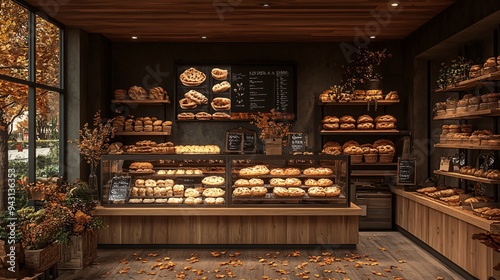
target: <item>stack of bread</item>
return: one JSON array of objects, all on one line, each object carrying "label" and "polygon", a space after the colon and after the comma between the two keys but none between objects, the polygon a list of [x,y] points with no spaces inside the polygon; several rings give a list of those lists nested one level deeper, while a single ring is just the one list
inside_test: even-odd
[{"label": "stack of bread", "polygon": [[500,218],[500,209],[493,206],[484,206],[486,207],[474,208],[473,210],[475,214],[487,219],[492,220],[499,220]]},{"label": "stack of bread", "polygon": [[128,92],[128,96],[133,100],[147,100],[149,97],[149,95],[145,89],[141,87],[137,86],[133,86],[129,88]]},{"label": "stack of bread", "polygon": [[366,96],[366,92],[365,90],[361,90],[357,89],[353,91],[353,100],[365,100]]},{"label": "stack of bread", "polygon": [[358,142],[354,141],[348,141],[342,146],[343,152],[344,154],[349,155],[351,159],[351,163],[361,163],[363,159],[363,150],[360,146]]},{"label": "stack of bread", "polygon": [[153,166],[154,165],[149,162],[134,162],[130,164],[129,169],[131,172],[136,173],[154,173]]},{"label": "stack of bread", "polygon": [[126,119],[124,116],[118,116],[114,118],[112,122],[112,125],[115,130],[115,132],[122,132],[124,131],[124,127]]},{"label": "stack of bread", "polygon": [[153,141],[146,140],[136,142],[134,145],[129,145],[123,146],[123,149],[126,154],[174,154],[174,144],[171,142],[161,143],[157,143]]},{"label": "stack of bread", "polygon": [[375,118],[375,128],[378,130],[386,130],[395,129],[396,127],[395,123],[397,122],[396,118],[390,115],[383,115]]},{"label": "stack of bread", "polygon": [[363,116],[359,116],[357,120],[357,127],[355,127],[359,130],[370,130],[374,129],[373,119],[371,116],[367,115],[361,115]]},{"label": "stack of bread", "polygon": [[485,178],[493,180],[497,180],[500,179],[500,171],[496,169],[492,169],[486,170],[486,171],[480,168],[474,168],[471,166],[465,166],[461,168],[460,167],[459,173],[461,174],[468,175]]},{"label": "stack of bread", "polygon": [[349,115],[345,115],[340,118],[340,129],[343,130],[352,130],[356,128],[356,121],[353,117]]},{"label": "stack of bread", "polygon": [[383,94],[381,90],[367,90],[365,100],[369,101],[378,100],[382,100],[384,99]]},{"label": "stack of bread", "polygon": [[165,100],[169,101],[169,98],[166,91],[161,87],[157,86],[157,87],[150,88],[148,92],[149,96],[148,95],[149,99],[154,100]]},{"label": "stack of bread", "polygon": [[384,163],[389,163],[393,162],[394,157],[395,153],[395,146],[393,142],[389,140],[383,139],[374,142],[372,147],[377,149],[378,150],[379,158],[379,162]]},{"label": "stack of bread", "polygon": [[175,146],[175,153],[178,154],[220,154],[220,147],[216,145],[177,145],[179,146]]},{"label": "stack of bread", "polygon": [[267,192],[267,188],[265,187],[264,186],[264,182],[262,179],[256,178],[252,178],[250,179],[239,179],[235,181],[234,185],[235,187],[233,191],[233,196],[238,197],[246,197],[250,196],[259,197],[266,196]]},{"label": "stack of bread", "polygon": [[472,131],[472,125],[463,124],[461,125],[442,125],[442,133],[440,136],[440,143],[443,144],[469,145],[484,146],[500,146],[500,135],[496,135],[490,130],[480,130]]},{"label": "stack of bread", "polygon": [[334,116],[325,116],[322,121],[323,125],[323,129],[328,130],[338,130],[340,127],[340,120],[338,117]]},{"label": "stack of bread", "polygon": [[484,94],[480,97],[482,102],[479,105],[479,110],[495,109],[498,108],[498,102],[500,98],[500,94],[498,93],[487,93],[489,94]]},{"label": "stack of bread", "polygon": [[456,206],[460,205],[460,197],[459,195],[464,193],[464,190],[455,188],[445,189],[441,189],[434,186],[429,186],[431,187],[426,187],[418,189],[416,193],[424,194],[441,202],[448,205],[452,206]]},{"label": "stack of bread", "polygon": [[127,91],[124,89],[118,89],[114,91],[114,98],[117,100],[123,100],[127,99]]},{"label": "stack of bread", "polygon": [[167,100],[169,103],[169,98],[167,92],[161,87],[157,86],[150,89],[146,91],[144,88],[137,86],[131,86],[128,90],[122,89],[116,89],[114,92],[114,98],[117,100],[123,100],[127,99],[127,97],[133,100],[139,101],[146,100]]},{"label": "stack of bread", "polygon": [[330,155],[334,155],[334,156],[342,154],[342,146],[338,143],[334,141],[327,141],[323,146],[322,153],[325,154]]}]

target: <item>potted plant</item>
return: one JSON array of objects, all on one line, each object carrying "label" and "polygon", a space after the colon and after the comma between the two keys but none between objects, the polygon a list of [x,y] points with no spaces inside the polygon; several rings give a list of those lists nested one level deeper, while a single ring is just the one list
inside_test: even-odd
[{"label": "potted plant", "polygon": [[258,114],[252,116],[253,121],[251,123],[257,126],[261,131],[259,136],[264,142],[266,155],[282,155],[282,146],[285,146],[287,142],[286,136],[288,136],[291,124],[280,121],[280,114],[276,113],[273,108],[269,113],[264,113],[258,112]]},{"label": "potted plant", "polygon": [[[366,48],[360,48],[348,62],[346,66],[342,65],[343,75],[341,82],[342,87],[350,93],[353,92],[356,87],[370,83],[379,83],[379,80],[382,78],[377,68],[386,58],[391,57],[391,55],[386,53],[386,49],[379,51],[373,51]],[[376,85],[368,85],[369,89],[380,89],[378,84]]]}]

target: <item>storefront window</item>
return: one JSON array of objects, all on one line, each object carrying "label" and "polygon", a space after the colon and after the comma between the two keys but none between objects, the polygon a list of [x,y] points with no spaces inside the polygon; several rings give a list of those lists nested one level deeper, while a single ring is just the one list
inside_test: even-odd
[{"label": "storefront window", "polygon": [[0,0],[0,74],[1,74],[24,80],[28,80],[28,68],[29,64],[28,57],[29,31],[28,24],[29,11],[24,8],[16,4],[10,0]]},{"label": "storefront window", "polygon": [[59,87],[60,57],[60,30],[58,27],[37,15],[36,20],[36,81],[37,83],[55,87]]},{"label": "storefront window", "polygon": [[4,81],[0,80],[0,151],[3,151],[0,155],[0,163],[8,162],[8,168],[14,170],[17,179],[28,176],[28,151],[27,147],[28,139],[28,86]]},{"label": "storefront window", "polygon": [[[61,52],[62,29],[48,19],[37,15],[32,11],[11,0],[0,0],[0,141],[0,185],[7,177],[7,170],[14,170],[16,179],[28,178],[30,182],[40,177],[49,177],[61,174],[60,155],[60,128],[61,124],[60,99],[63,92],[61,80]],[[28,60],[29,53],[33,53],[36,59]],[[29,111],[37,114],[28,115]],[[32,46],[29,42],[36,42]]]},{"label": "storefront window", "polygon": [[40,89],[37,89],[36,95],[36,130],[37,136],[36,147],[36,173],[37,177],[46,177],[57,176],[59,173],[59,93]]}]

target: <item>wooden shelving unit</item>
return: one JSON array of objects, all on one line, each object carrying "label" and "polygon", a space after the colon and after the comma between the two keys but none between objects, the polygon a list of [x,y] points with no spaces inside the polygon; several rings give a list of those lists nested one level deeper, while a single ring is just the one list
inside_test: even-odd
[{"label": "wooden shelving unit", "polygon": [[126,104],[136,104],[155,105],[160,105],[169,104],[171,103],[170,100],[129,100],[131,99],[118,100],[114,99],[116,100],[111,100],[112,103],[119,104],[117,103]]},{"label": "wooden shelving unit", "polygon": [[389,135],[387,134],[394,135],[409,135],[409,131],[402,131],[394,129],[392,130],[320,130],[320,135]]},{"label": "wooden shelving unit", "polygon": [[397,175],[397,171],[395,170],[352,170],[351,172],[351,176],[358,177],[380,177],[391,176],[395,176]]},{"label": "wooden shelving unit", "polygon": [[436,120],[450,120],[471,119],[475,119],[483,117],[496,117],[500,116],[500,109],[489,109],[485,110],[479,110],[477,111],[460,114],[449,114],[441,116],[434,117],[433,119]]},{"label": "wooden shelving unit", "polygon": [[437,170],[436,171],[435,169],[434,174],[439,175],[456,178],[477,182],[488,184],[500,184],[500,180],[495,180],[474,176],[470,175],[466,175],[454,172],[449,172]]},{"label": "wooden shelving unit", "polygon": [[500,146],[479,145],[465,144],[443,144],[437,143],[439,144],[435,144],[434,147],[439,148],[459,149],[478,150],[500,150]]},{"label": "wooden shelving unit", "polygon": [[168,136],[172,134],[168,132],[167,132],[115,132],[115,135],[130,136]]},{"label": "wooden shelving unit", "polygon": [[452,86],[445,89],[440,89],[434,91],[436,92],[448,92],[465,91],[474,89],[478,86],[485,83],[495,81],[500,81],[500,71],[484,75],[471,79],[466,80],[458,83],[456,86]]},{"label": "wooden shelving unit", "polygon": [[[373,105],[376,103],[373,101],[367,102],[369,101],[359,100],[354,100],[352,101],[339,101],[323,102],[319,101],[317,105],[326,106],[353,106],[368,105],[369,102],[371,107]],[[380,100],[376,102],[378,106],[384,106],[389,105],[396,104],[400,102],[399,100]]]}]

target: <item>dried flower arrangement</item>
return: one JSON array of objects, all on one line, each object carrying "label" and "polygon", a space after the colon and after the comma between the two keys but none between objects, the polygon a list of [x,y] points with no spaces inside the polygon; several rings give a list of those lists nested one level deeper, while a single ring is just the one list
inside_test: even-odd
[{"label": "dried flower arrangement", "polygon": [[97,111],[94,116],[93,121],[94,129],[89,128],[89,124],[85,123],[84,127],[79,132],[81,140],[71,140],[67,142],[74,143],[79,148],[80,152],[91,166],[94,171],[103,154],[108,150],[110,138],[113,138],[114,136],[115,129],[112,124],[113,119],[108,119],[105,123],[101,117],[100,111]]},{"label": "dried flower arrangement", "polygon": [[443,62],[439,71],[439,75],[437,79],[437,89],[445,89],[449,86],[452,86],[458,83],[467,79],[468,73],[471,67],[473,62],[461,56],[456,59],[452,60],[450,65],[447,65]]},{"label": "dried flower arrangement", "polygon": [[286,124],[279,120],[280,114],[275,111],[275,109],[271,109],[270,113],[266,113],[258,112],[258,114],[252,116],[253,121],[250,123],[257,126],[261,130],[260,139],[282,139],[283,146],[285,146],[287,142],[286,136],[288,136],[291,125],[290,122]]},{"label": "dried flower arrangement", "polygon": [[374,79],[380,79],[381,75],[376,71],[378,66],[387,58],[391,57],[391,54],[387,54],[385,49],[381,51],[373,51],[366,48],[359,48],[352,58],[349,60],[347,65],[342,65],[343,74],[340,83],[331,87],[330,87],[332,91],[337,92],[350,93],[354,91],[358,85],[368,82]]}]

